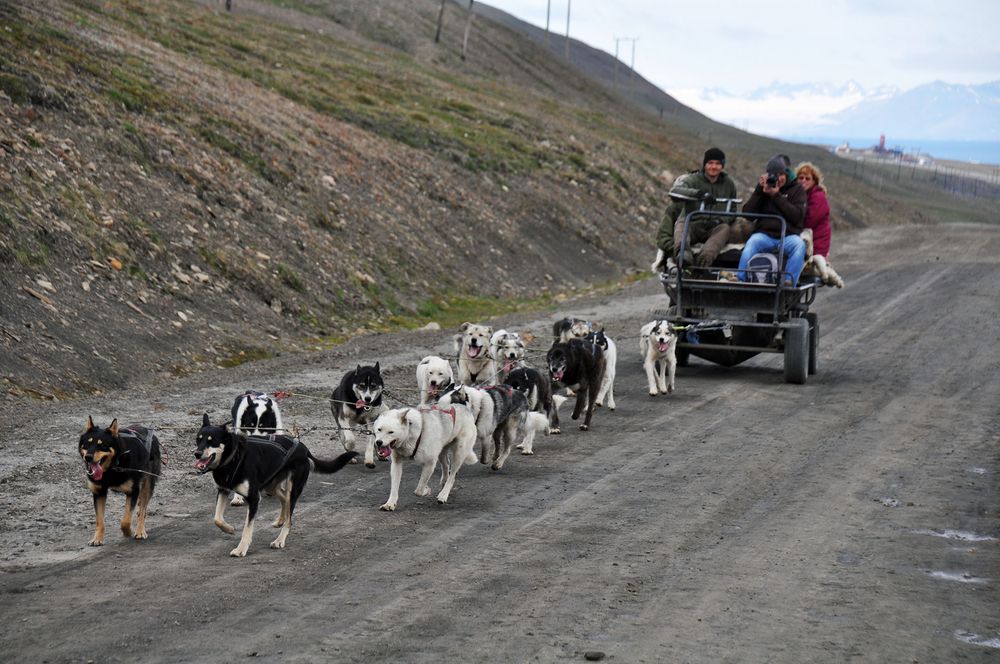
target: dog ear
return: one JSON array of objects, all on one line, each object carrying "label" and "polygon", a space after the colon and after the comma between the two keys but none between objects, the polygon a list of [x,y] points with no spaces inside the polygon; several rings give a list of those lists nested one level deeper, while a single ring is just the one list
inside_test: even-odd
[{"label": "dog ear", "polygon": [[358,374],[361,372],[361,365],[359,364],[357,364],[356,368],[355,373]]},{"label": "dog ear", "polygon": [[203,413],[203,417],[202,426],[205,427],[211,426],[210,425],[209,415],[208,417],[207,412]]},{"label": "dog ear", "polygon": [[108,428],[109,432],[111,433],[112,437],[117,438],[119,433],[118,428],[118,423],[116,417],[112,422]]},{"label": "dog ear", "polygon": [[469,322],[464,322],[460,327],[461,331],[464,332],[473,324]]},{"label": "dog ear", "polygon": [[378,374],[380,374],[380,362],[379,364],[378,360],[374,366],[375,372]]},{"label": "dog ear", "polygon": [[86,433],[96,428],[92,419],[92,416],[88,416],[83,433]]}]

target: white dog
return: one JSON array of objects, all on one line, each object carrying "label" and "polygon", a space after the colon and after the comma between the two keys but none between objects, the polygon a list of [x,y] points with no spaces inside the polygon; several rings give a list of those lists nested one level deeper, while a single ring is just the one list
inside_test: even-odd
[{"label": "white dog", "polygon": [[490,354],[499,368],[500,378],[505,379],[512,370],[523,367],[526,353],[525,342],[518,333],[501,329],[493,333],[490,342]]},{"label": "white dog", "polygon": [[607,407],[612,411],[616,409],[613,391],[616,369],[616,362],[617,352],[615,342],[605,334],[603,329],[592,332],[585,337],[585,342],[596,345],[602,348],[605,362],[605,372],[594,403],[604,406],[607,399]]},{"label": "white dog", "polygon": [[813,233],[812,229],[804,229],[800,235],[807,247],[807,259],[804,265],[803,272],[804,275],[813,274],[819,276],[823,283],[829,286],[834,286],[838,288],[844,288],[844,281],[828,262],[824,256],[813,254]]},{"label": "white dog", "polygon": [[382,458],[391,457],[390,479],[391,485],[389,499],[379,508],[384,511],[394,511],[397,505],[402,474],[402,464],[405,459],[410,459],[423,466],[414,495],[422,497],[431,493],[428,484],[439,461],[443,461],[447,468],[447,475],[443,477],[443,485],[437,496],[438,503],[443,504],[447,502],[458,471],[471,453],[477,437],[476,424],[470,408],[460,404],[453,404],[445,408],[437,405],[425,407],[396,409],[385,412],[376,419],[373,427],[378,455]]},{"label": "white dog", "polygon": [[455,349],[457,356],[457,383],[469,385],[491,385],[496,384],[496,365],[490,353],[490,341],[493,334],[493,327],[464,322],[461,326],[461,334],[455,336]]},{"label": "white dog", "polygon": [[662,393],[673,393],[674,387],[676,364],[676,347],[677,337],[667,320],[655,320],[648,323],[641,328],[640,349],[647,378],[649,394],[653,396]]},{"label": "white dog", "polygon": [[491,463],[494,470],[500,470],[514,446],[522,446],[525,435],[525,423],[528,412],[528,399],[522,392],[507,385],[498,385],[480,388],[461,385],[442,396],[439,402],[440,407],[446,407],[451,404],[463,404],[468,406],[473,414],[477,429],[477,440],[480,445],[479,461],[484,464]]},{"label": "white dog", "polygon": [[439,397],[443,389],[454,382],[454,373],[449,362],[443,358],[436,356],[427,356],[421,360],[416,369],[416,376],[419,392],[419,402],[421,406],[426,405]]},{"label": "white dog", "polygon": [[[521,451],[521,455],[533,455],[533,443],[537,434],[541,433],[545,435],[549,435],[550,431],[548,416],[542,412],[528,412],[525,424],[525,434],[522,443],[517,446]],[[565,396],[557,395],[555,399],[565,400]]]}]

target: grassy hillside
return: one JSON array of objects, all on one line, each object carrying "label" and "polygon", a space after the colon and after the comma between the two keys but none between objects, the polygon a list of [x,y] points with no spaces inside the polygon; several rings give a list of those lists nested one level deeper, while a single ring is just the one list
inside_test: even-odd
[{"label": "grassy hillside", "polygon": [[[671,175],[698,165],[707,143],[719,143],[731,154],[729,170],[745,184],[777,148],[830,165],[835,210],[842,225],[934,218],[957,203],[932,191],[922,201],[902,183],[880,190],[846,171],[839,173],[825,153],[750,136],[685,112],[659,116],[620,97],[586,72],[566,65],[516,28],[475,17],[467,61],[460,58],[464,11],[450,4],[440,45],[433,42],[436,0],[235,2],[230,14],[219,3],[176,0],[19,2],[0,4],[0,146],[6,163],[0,174],[0,258],[9,268],[0,274],[0,355],[6,387],[13,394],[55,396],[125,384],[133,378],[175,374],[338,341],[363,329],[384,329],[436,319],[447,325],[512,307],[545,305],[573,293],[638,273],[650,260],[654,232]],[[971,219],[983,211],[965,206],[958,215]]]}]

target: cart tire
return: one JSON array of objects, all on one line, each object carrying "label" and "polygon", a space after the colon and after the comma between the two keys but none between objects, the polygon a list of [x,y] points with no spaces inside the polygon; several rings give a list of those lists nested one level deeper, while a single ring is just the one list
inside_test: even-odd
[{"label": "cart tire", "polygon": [[818,372],[819,335],[819,327],[818,314],[811,312],[804,315],[809,325],[809,346],[808,369],[808,375],[814,375]]},{"label": "cart tire", "polygon": [[804,318],[792,318],[784,329],[784,366],[785,382],[804,385],[808,375],[809,353],[809,322]]},{"label": "cart tire", "polygon": [[686,348],[676,348],[675,356],[676,358],[677,366],[683,367],[687,367],[689,365],[690,355],[690,351]]}]

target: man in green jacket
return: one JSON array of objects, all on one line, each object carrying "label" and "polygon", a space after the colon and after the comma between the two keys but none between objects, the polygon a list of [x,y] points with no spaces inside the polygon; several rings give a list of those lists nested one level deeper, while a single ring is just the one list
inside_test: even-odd
[{"label": "man in green jacket", "polygon": [[[735,182],[723,170],[725,163],[725,154],[720,148],[712,147],[705,152],[701,169],[680,176],[674,183],[669,193],[670,201],[664,214],[656,236],[657,247],[663,251],[664,256],[676,259],[685,218],[690,213],[700,209],[703,204],[705,210],[725,211],[728,205],[718,199],[735,199],[737,195]],[[699,243],[704,243],[702,250],[695,260],[696,264],[703,267],[711,265],[728,241],[730,232],[730,222],[724,218],[692,219],[688,233],[687,247]]]}]

